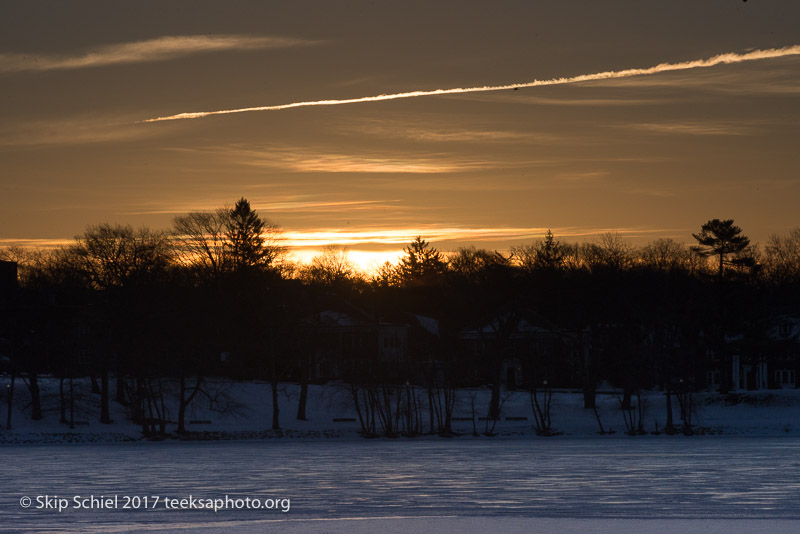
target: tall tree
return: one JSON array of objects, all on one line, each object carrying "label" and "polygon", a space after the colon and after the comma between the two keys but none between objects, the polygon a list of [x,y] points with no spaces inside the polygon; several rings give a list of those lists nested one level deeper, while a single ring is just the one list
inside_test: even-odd
[{"label": "tall tree", "polygon": [[552,270],[564,267],[566,263],[568,252],[568,247],[556,239],[549,228],[543,240],[531,244],[512,247],[512,254],[521,268],[527,272],[532,272],[538,269]]},{"label": "tall tree", "polygon": [[747,263],[747,259],[739,258],[728,260],[729,255],[736,255],[744,251],[750,245],[750,239],[743,235],[740,227],[734,225],[733,219],[722,220],[718,219],[713,219],[702,225],[700,233],[692,235],[700,244],[692,249],[704,257],[718,256],[718,278],[724,277],[724,265],[739,265]]},{"label": "tall tree", "polygon": [[277,226],[267,220],[262,219],[255,210],[251,208],[249,201],[242,197],[238,200],[233,208],[229,210],[226,226],[226,243],[234,271],[239,271],[244,269],[263,268],[270,267],[276,261],[282,250],[276,243],[278,230]]},{"label": "tall tree", "polygon": [[446,271],[446,263],[441,253],[424,240],[418,235],[414,241],[404,249],[405,254],[402,258],[399,267],[400,276],[404,283],[408,284],[417,283],[423,283],[432,279],[442,274]]},{"label": "tall tree", "polygon": [[87,287],[102,290],[106,293],[103,303],[107,324],[108,345],[104,351],[93,351],[95,358],[94,366],[101,375],[101,422],[109,423],[109,369],[113,363],[117,365],[118,393],[121,393],[122,368],[132,365],[136,367],[141,360],[141,353],[136,350],[148,336],[143,334],[145,326],[150,326],[146,295],[150,293],[147,289],[162,281],[172,262],[172,250],[166,232],[144,228],[135,229],[128,225],[101,224],[96,226],[89,226],[83,235],[77,237],[74,244],[59,251],[57,260],[62,271],[77,273]]}]

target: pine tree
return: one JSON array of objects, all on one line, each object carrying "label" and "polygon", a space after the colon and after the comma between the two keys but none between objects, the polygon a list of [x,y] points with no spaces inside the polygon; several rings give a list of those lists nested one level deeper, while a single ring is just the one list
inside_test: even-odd
[{"label": "pine tree", "polygon": [[259,216],[256,211],[251,209],[250,203],[242,197],[229,212],[229,216],[226,225],[227,230],[226,234],[227,240],[228,256],[235,271],[263,266],[269,263],[270,250],[265,246],[264,235],[266,224]]},{"label": "pine tree", "polygon": [[727,260],[726,257],[731,254],[738,254],[744,251],[750,245],[750,240],[745,236],[741,235],[742,229],[734,224],[732,219],[725,220],[713,219],[702,225],[700,234],[692,234],[700,246],[692,247],[694,251],[706,257],[718,256],[718,277],[723,278],[725,264],[734,265],[747,263],[746,259]]},{"label": "pine tree", "polygon": [[404,249],[405,255],[402,259],[399,267],[400,277],[404,283],[417,282],[437,276],[444,273],[446,269],[446,264],[442,254],[419,236],[417,236],[414,241]]},{"label": "pine tree", "polygon": [[561,267],[565,264],[566,251],[564,246],[558,241],[554,237],[549,228],[544,239],[536,248],[535,252],[536,266],[548,269],[556,269]]}]

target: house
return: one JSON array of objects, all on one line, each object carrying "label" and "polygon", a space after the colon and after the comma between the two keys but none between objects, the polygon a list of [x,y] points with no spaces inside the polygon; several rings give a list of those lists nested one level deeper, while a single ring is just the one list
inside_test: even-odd
[{"label": "house", "polygon": [[308,316],[301,322],[299,346],[309,366],[309,379],[315,381],[323,381],[342,378],[345,374],[372,369],[386,369],[400,366],[407,361],[408,324],[381,321],[354,307],[348,307],[343,310],[328,309]]},{"label": "house", "polygon": [[[798,376],[800,372],[800,317],[789,315],[781,315],[754,326],[747,332],[725,336],[725,348],[729,355],[731,390],[748,390],[794,388],[800,387]],[[717,365],[706,372],[706,383],[709,389],[719,389],[721,385],[721,366],[725,363],[711,353],[711,359],[716,361]]]},{"label": "house", "polygon": [[800,316],[782,315],[773,320],[774,324],[767,334],[772,341],[772,350],[768,360],[772,372],[769,377],[771,387],[778,388],[799,388],[798,375],[800,371]]},{"label": "house", "polygon": [[542,383],[547,380],[549,384],[556,386],[574,385],[572,366],[578,355],[574,336],[532,312],[527,311],[522,313],[512,312],[503,313],[480,325],[461,330],[457,335],[465,361],[471,364],[475,381],[490,381],[499,373],[501,383],[510,388]]}]

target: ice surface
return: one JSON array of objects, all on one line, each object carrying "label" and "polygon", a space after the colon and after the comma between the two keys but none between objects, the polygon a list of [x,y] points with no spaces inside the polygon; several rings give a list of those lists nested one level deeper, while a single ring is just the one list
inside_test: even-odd
[{"label": "ice surface", "polygon": [[[181,532],[206,531],[356,532],[532,532],[536,531],[581,532],[787,532],[800,530],[800,440],[792,437],[774,438],[654,436],[641,439],[513,439],[296,441],[280,440],[242,442],[7,445],[2,448],[2,529],[18,532]],[[36,495],[65,497],[111,495],[214,498],[223,496],[291,499],[291,511],[241,510],[110,510],[35,510]],[[32,496],[35,507],[24,509],[18,504],[22,496]]]}]

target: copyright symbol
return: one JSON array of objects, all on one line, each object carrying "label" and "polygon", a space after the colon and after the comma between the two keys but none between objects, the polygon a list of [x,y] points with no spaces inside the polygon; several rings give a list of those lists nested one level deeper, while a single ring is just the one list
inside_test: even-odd
[{"label": "copyright symbol", "polygon": [[31,498],[26,496],[23,496],[20,500],[20,505],[24,508],[29,508],[31,505]]}]

